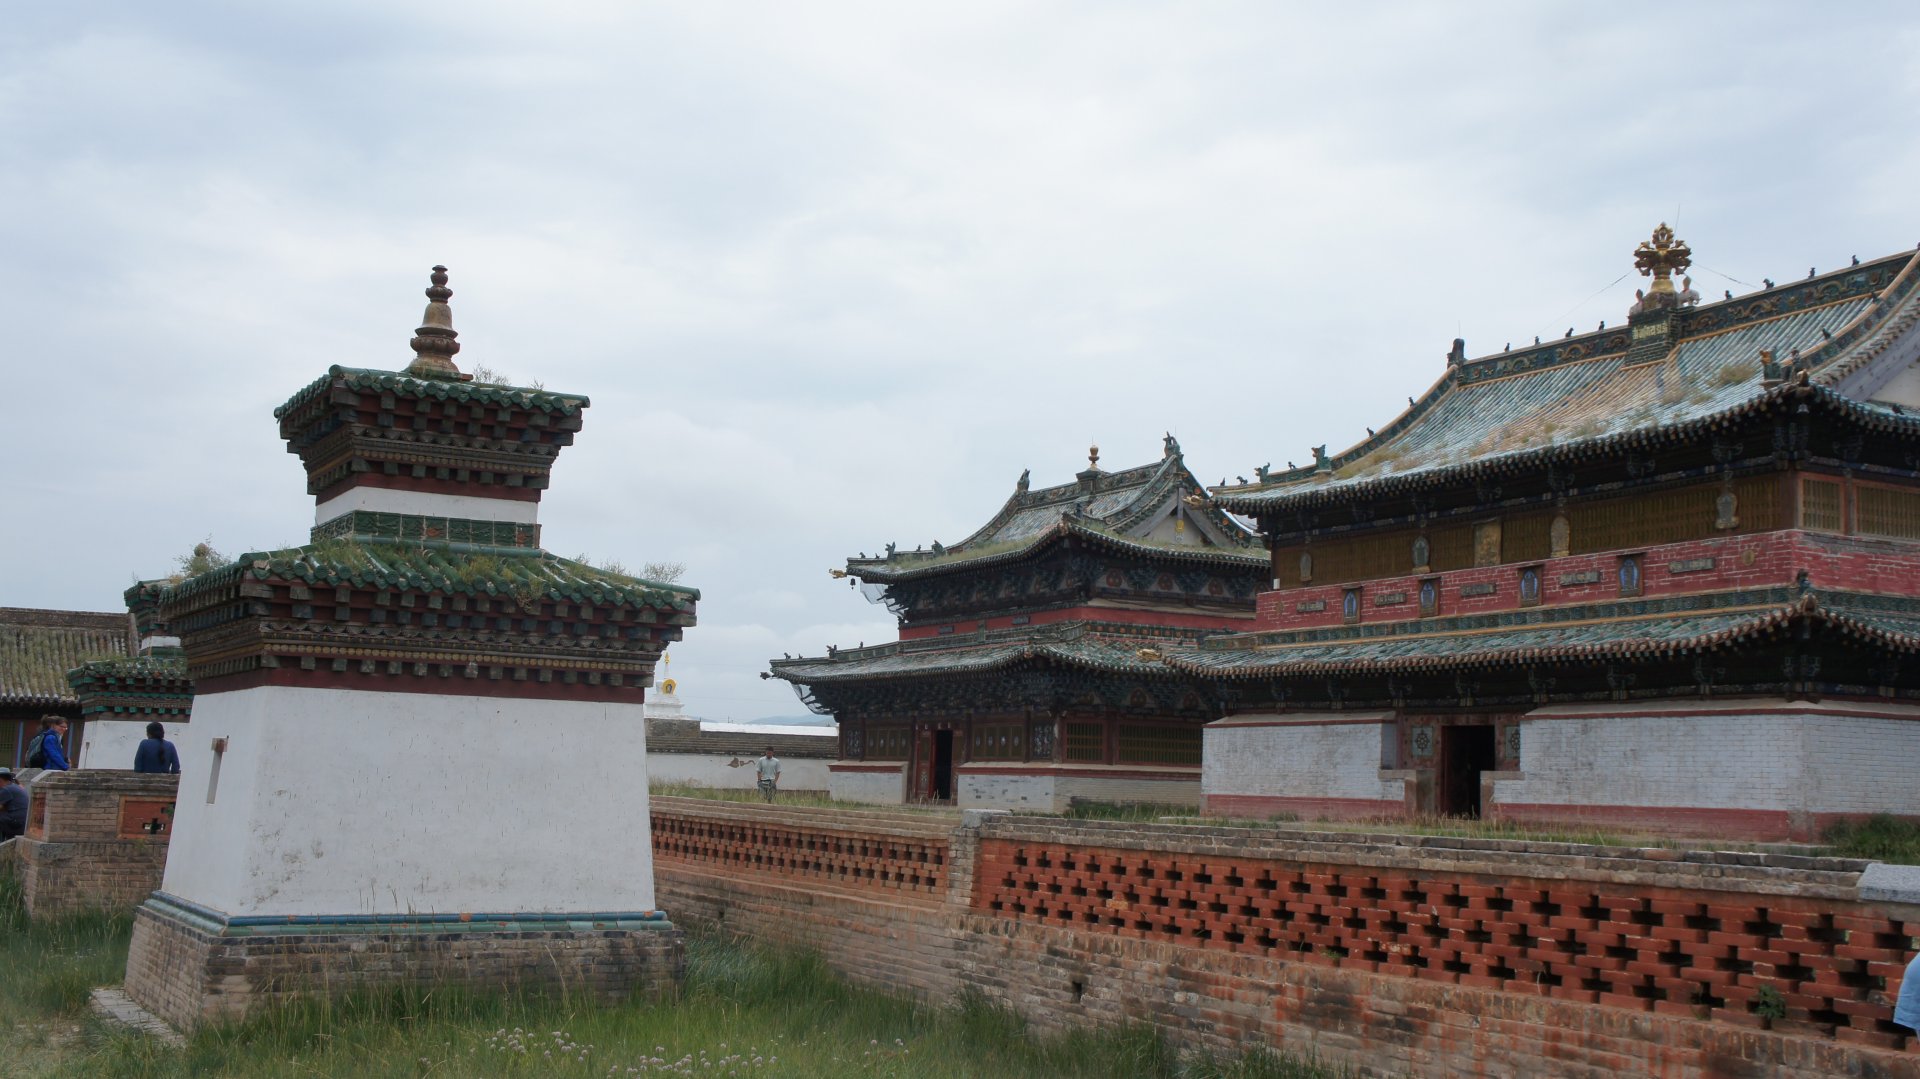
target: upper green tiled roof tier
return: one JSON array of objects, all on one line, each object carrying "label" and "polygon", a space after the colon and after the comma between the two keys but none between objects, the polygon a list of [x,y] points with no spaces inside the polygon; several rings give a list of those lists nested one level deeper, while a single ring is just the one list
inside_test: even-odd
[{"label": "upper green tiled roof tier", "polygon": [[[967,538],[947,547],[908,551],[889,550],[886,556],[850,558],[846,574],[873,583],[893,583],[1022,559],[1057,540],[1071,536],[1150,560],[1198,561],[1250,569],[1266,564],[1252,533],[1204,497],[1205,489],[1186,467],[1177,443],[1168,435],[1164,459],[1154,464],[1115,472],[1100,471],[1095,450],[1092,463],[1072,483],[1030,490],[1024,473],[1014,493],[993,518]],[[1175,515],[1181,518],[1178,529],[1169,534],[1160,524]]]},{"label": "upper green tiled roof tier", "polygon": [[417,377],[404,372],[346,367],[334,365],[323,375],[297,392],[274,410],[274,418],[283,420],[304,406],[320,401],[336,383],[345,389],[461,403],[534,410],[550,414],[571,416],[590,406],[590,400],[584,395],[551,392],[541,389],[462,381],[450,378]]},{"label": "upper green tiled roof tier", "polygon": [[310,585],[513,597],[577,603],[612,604],[689,613],[700,596],[696,588],[648,581],[555,556],[537,549],[428,542],[402,544],[333,540],[277,551],[242,554],[227,566],[180,583],[167,591],[163,604],[170,618],[208,597],[228,592],[247,580],[301,581]]},{"label": "upper green tiled roof tier", "polygon": [[[1261,473],[1259,483],[1215,488],[1214,497],[1227,510],[1258,515],[1387,497],[1423,486],[1461,483],[1701,437],[1762,413],[1810,402],[1878,430],[1920,436],[1920,422],[1854,391],[1864,364],[1911,361],[1920,311],[1920,272],[1912,255],[1900,254],[1737,299],[1635,315],[1630,325],[1448,365],[1443,377],[1401,415],[1359,444],[1303,467]],[[1673,342],[1642,363],[1647,340]]]},{"label": "upper green tiled roof tier", "polygon": [[1426,620],[1217,637],[1169,655],[1166,664],[1184,672],[1227,679],[1307,677],[1473,669],[1612,660],[1632,662],[1723,651],[1807,622],[1828,626],[1871,646],[1901,653],[1920,651],[1920,607],[1910,600],[1882,596],[1774,588]]},{"label": "upper green tiled roof tier", "polygon": [[131,650],[129,618],[123,613],[0,608],[0,706],[29,707],[70,706],[76,701],[66,676],[69,670],[92,660],[127,656]]},{"label": "upper green tiled roof tier", "polygon": [[1110,673],[1164,677],[1174,674],[1161,660],[1157,652],[1192,640],[1192,634],[1159,634],[1138,625],[1076,621],[1031,628],[988,631],[956,637],[927,638],[832,652],[828,657],[775,660],[770,663],[772,676],[798,684],[807,685],[990,673],[1035,661]]}]

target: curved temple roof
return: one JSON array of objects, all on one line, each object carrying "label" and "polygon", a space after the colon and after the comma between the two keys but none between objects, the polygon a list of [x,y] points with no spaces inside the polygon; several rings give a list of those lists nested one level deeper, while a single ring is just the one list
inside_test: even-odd
[{"label": "curved temple roof", "polygon": [[[1878,427],[1920,433],[1920,425],[1897,407],[1868,402],[1857,391],[1861,369],[1884,357],[1902,363],[1913,361],[1920,322],[1920,260],[1904,253],[1748,296],[1672,312],[1675,346],[1655,362],[1624,363],[1634,345],[1634,329],[1625,326],[1450,365],[1443,377],[1399,417],[1355,447],[1302,468],[1266,473],[1258,483],[1216,488],[1213,496],[1225,509],[1254,515],[1391,494],[1416,482],[1465,480],[1479,474],[1543,466],[1551,460],[1614,450],[1653,437],[1694,435],[1796,393],[1809,394]],[[1780,369],[1763,370],[1763,352],[1771,354]],[[1783,377],[1788,364],[1797,378]]]},{"label": "curved temple roof", "polygon": [[[1168,436],[1166,457],[1154,464],[1110,473],[1091,466],[1070,483],[1028,491],[1024,473],[1014,494],[987,524],[956,544],[927,551],[891,551],[882,557],[848,559],[846,575],[881,584],[1019,559],[1055,540],[1071,534],[1133,553],[1256,567],[1267,564],[1253,534],[1205,497],[1205,488],[1186,466],[1176,441]],[[1156,524],[1177,503],[1184,506],[1187,518],[1195,522],[1191,541],[1175,541],[1151,535]]]}]

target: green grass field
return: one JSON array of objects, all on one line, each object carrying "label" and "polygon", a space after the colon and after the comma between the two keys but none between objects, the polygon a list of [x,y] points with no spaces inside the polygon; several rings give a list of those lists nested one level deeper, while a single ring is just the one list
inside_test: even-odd
[{"label": "green grass field", "polygon": [[1334,1073],[1257,1050],[1226,1060],[1178,1056],[1145,1027],[1039,1036],[1011,1013],[976,999],[943,1008],[850,985],[811,953],[770,951],[710,937],[690,939],[688,977],[678,998],[656,1004],[601,1005],[586,1000],[409,989],[287,1007],[240,1025],[198,1032],[184,1049],[169,1049],[145,1037],[108,1029],[88,1015],[89,989],[118,983],[123,976],[129,924],[125,917],[87,917],[54,924],[28,925],[13,880],[0,873],[0,1073],[14,1077],[402,1076],[727,1077],[1083,1077],[1087,1079],[1306,1079]]}]

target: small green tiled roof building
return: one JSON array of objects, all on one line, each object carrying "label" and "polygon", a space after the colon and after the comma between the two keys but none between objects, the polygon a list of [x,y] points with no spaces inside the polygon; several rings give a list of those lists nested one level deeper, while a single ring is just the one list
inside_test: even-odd
[{"label": "small green tiled roof building", "polygon": [[1194,802],[1198,796],[1200,725],[1217,713],[1201,682],[1161,663],[1163,652],[1248,623],[1268,565],[1251,532],[1209,500],[1170,435],[1159,462],[1114,473],[1099,469],[1097,447],[1073,482],[1034,490],[1024,473],[1006,504],[983,526],[959,543],[852,558],[833,576],[852,579],[897,615],[901,634],[895,642],[772,661],[770,675],[793,683],[809,706],[838,720],[842,759],[833,766],[835,796],[860,801],[951,801],[964,805],[1063,808],[1074,800]]}]

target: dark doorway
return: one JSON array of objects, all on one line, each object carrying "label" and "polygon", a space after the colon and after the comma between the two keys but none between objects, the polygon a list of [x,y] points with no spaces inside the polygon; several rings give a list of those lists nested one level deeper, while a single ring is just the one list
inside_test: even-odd
[{"label": "dark doorway", "polygon": [[940,801],[951,801],[953,797],[953,732],[949,730],[934,731],[934,746],[932,782],[934,799]]},{"label": "dark doorway", "polygon": [[1446,726],[1441,728],[1441,756],[1438,789],[1440,814],[1477,819],[1481,816],[1481,773],[1496,769],[1495,730],[1490,724],[1469,726]]}]

